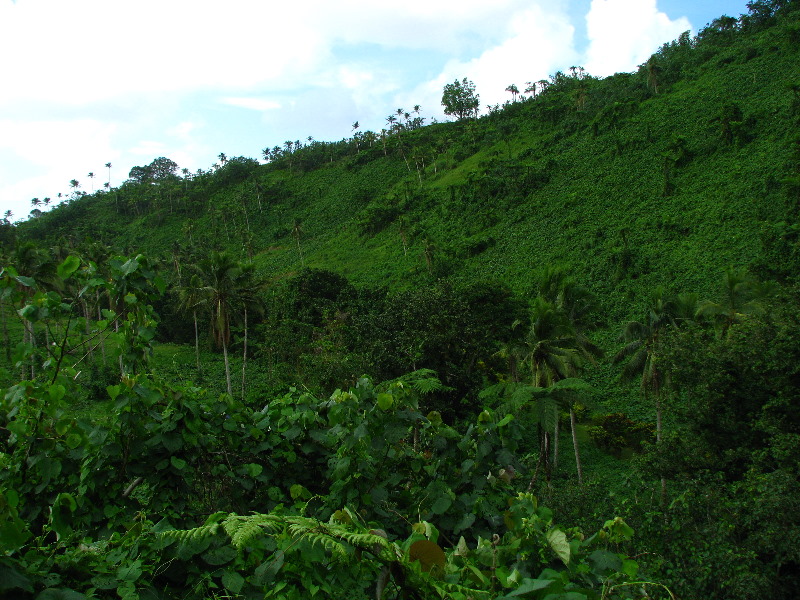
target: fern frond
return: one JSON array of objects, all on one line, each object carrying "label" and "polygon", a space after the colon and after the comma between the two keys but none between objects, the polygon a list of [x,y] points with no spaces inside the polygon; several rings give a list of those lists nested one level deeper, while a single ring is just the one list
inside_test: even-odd
[{"label": "fern frond", "polygon": [[345,541],[353,546],[371,550],[377,546],[378,546],[382,549],[388,548],[389,544],[388,540],[381,536],[369,533],[363,533],[344,531],[339,532],[335,532],[336,537]]},{"label": "fern frond", "polygon": [[335,558],[344,559],[347,555],[345,547],[338,540],[331,536],[326,526],[319,522],[309,519],[305,519],[306,522],[296,522],[289,525],[288,530],[294,536],[306,538],[313,545],[319,544]]},{"label": "fern frond", "polygon": [[251,543],[255,539],[265,533],[273,533],[281,529],[283,524],[280,518],[269,514],[254,514],[248,516],[232,515],[223,522],[223,527],[230,538],[233,546],[240,550]]},{"label": "fern frond", "polygon": [[191,542],[216,535],[219,527],[219,523],[213,523],[187,530],[171,530],[162,532],[159,534],[161,537],[170,541]]}]

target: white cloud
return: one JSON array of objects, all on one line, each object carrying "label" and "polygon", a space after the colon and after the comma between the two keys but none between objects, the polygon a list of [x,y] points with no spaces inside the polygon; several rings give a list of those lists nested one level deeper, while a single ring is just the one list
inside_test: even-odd
[{"label": "white cloud", "polygon": [[587,52],[587,59],[584,65],[591,74],[597,76],[604,76],[623,71],[630,71],[643,62],[665,42],[676,38],[684,31],[691,29],[691,24],[684,16],[672,21],[664,12],[659,11],[655,0],[592,0],[591,8],[586,17],[587,23],[587,31],[590,42]]},{"label": "white cloud", "polygon": [[536,81],[574,62],[577,58],[574,42],[574,29],[566,12],[559,10],[560,3],[550,4],[546,9],[543,1],[513,15],[507,25],[507,35],[502,43],[486,50],[478,57],[468,61],[449,61],[438,77],[419,86],[414,93],[428,106],[439,106],[444,85],[456,79],[468,78],[476,84],[476,91],[481,97],[481,108],[488,104],[502,103],[512,98],[504,89],[513,82],[522,90],[526,81]]},{"label": "white cloud", "polygon": [[224,97],[219,100],[224,104],[256,111],[278,110],[283,106],[279,103],[274,101],[261,98],[251,97]]},{"label": "white cloud", "polygon": [[54,156],[60,162],[82,160],[85,165],[88,157],[99,156],[109,156],[112,152],[111,140],[117,129],[116,125],[91,119],[80,119],[68,121],[46,120],[21,122],[13,120],[0,120],[0,148],[5,147],[12,151],[19,157],[38,165],[52,164]]},{"label": "white cloud", "polygon": [[299,78],[327,55],[322,38],[305,25],[302,8],[283,7],[277,10],[272,3],[243,0],[230,0],[223,5],[205,0],[146,0],[109,2],[104,0],[18,0],[0,0],[0,56],[14,58],[0,62],[0,78],[12,85],[4,85],[0,95],[0,102],[34,98],[57,98],[59,102],[76,104],[143,92],[209,89],[232,86],[244,88],[279,78]]}]

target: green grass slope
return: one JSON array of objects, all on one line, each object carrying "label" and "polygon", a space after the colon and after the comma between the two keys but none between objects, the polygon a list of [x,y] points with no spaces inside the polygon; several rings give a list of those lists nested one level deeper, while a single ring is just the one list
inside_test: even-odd
[{"label": "green grass slope", "polygon": [[232,163],[184,181],[174,177],[139,186],[129,181],[117,191],[79,198],[17,228],[19,236],[56,243],[60,237],[90,235],[116,247],[159,255],[171,263],[213,247],[225,247],[252,258],[263,275],[279,280],[306,265],[336,271],[358,285],[403,288],[443,276],[504,280],[517,292],[529,292],[537,269],[552,263],[568,264],[576,278],[601,296],[612,321],[635,316],[645,292],[656,285],[713,296],[724,267],[763,264],[762,230],[787,219],[790,191],[783,181],[799,168],[791,146],[796,136],[800,74],[797,11],[790,12],[766,26],[726,29],[712,25],[693,41],[685,37],[662,48],[639,72],[602,79],[556,73],[544,94],[505,106],[478,120],[397,130],[356,148],[354,140],[306,146],[264,165]]}]

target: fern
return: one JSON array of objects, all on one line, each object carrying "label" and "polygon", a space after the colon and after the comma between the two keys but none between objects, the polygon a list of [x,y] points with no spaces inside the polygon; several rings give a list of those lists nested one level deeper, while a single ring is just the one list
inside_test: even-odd
[{"label": "fern", "polygon": [[224,520],[223,526],[226,532],[231,539],[232,544],[237,550],[241,550],[252,542],[256,538],[264,534],[265,530],[269,533],[274,533],[282,528],[282,523],[279,517],[269,514],[256,514],[247,516],[233,515]]},{"label": "fern", "polygon": [[213,523],[204,525],[188,530],[172,530],[161,532],[159,535],[171,543],[176,541],[184,543],[190,543],[206,539],[215,536],[219,528],[219,523]]},{"label": "fern", "polygon": [[336,558],[342,559],[346,557],[347,553],[344,546],[332,536],[325,526],[321,523],[312,519],[302,518],[300,519],[291,519],[295,522],[290,523],[288,529],[291,534],[298,537],[304,537],[308,539],[312,545],[320,544],[327,551]]}]

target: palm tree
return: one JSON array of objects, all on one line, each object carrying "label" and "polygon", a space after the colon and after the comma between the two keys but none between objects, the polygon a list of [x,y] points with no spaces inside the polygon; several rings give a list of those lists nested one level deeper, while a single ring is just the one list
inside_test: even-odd
[{"label": "palm tree", "polygon": [[515,84],[511,84],[504,90],[512,94],[512,101],[515,102],[518,94],[519,94],[519,90],[518,88]]},{"label": "palm tree", "polygon": [[4,219],[6,223],[10,223],[10,220],[13,216],[13,212],[10,210],[6,210],[4,214]]},{"label": "palm tree", "polygon": [[108,177],[107,184],[106,188],[110,188],[111,184],[111,170],[112,164],[111,162],[107,162],[104,166],[108,169]]},{"label": "palm tree", "polygon": [[[201,273],[207,284],[202,288],[211,318],[211,334],[215,345],[223,349],[226,377],[227,391],[232,397],[232,389],[228,349],[231,339],[231,325],[240,310],[246,315],[247,306],[252,303],[254,285],[252,279],[253,265],[242,265],[227,253],[213,252],[210,257],[201,262]],[[246,320],[245,322],[245,339],[246,337]]]},{"label": "palm tree", "polygon": [[76,179],[72,179],[69,183],[70,186],[73,190],[73,196],[77,196],[80,185],[79,181]]},{"label": "palm tree", "polygon": [[745,269],[736,269],[732,268],[727,269],[723,277],[723,299],[719,302],[706,301],[700,304],[696,312],[697,317],[707,317],[713,320],[719,329],[721,335],[726,335],[732,325],[742,321],[746,316],[760,312],[763,308],[762,301],[774,292],[772,285],[759,283],[750,276]]},{"label": "palm tree", "polygon": [[[572,328],[562,311],[542,297],[537,297],[533,302],[531,326],[523,342],[522,351],[522,361],[530,368],[532,383],[536,388],[547,388],[560,380],[572,377],[576,374],[581,364],[580,354],[574,347]],[[546,426],[542,433],[542,449],[546,462],[549,466],[551,442],[554,446],[552,464],[557,464],[558,442],[558,406],[552,405],[554,440],[550,439]]]},{"label": "palm tree", "polygon": [[179,310],[191,310],[193,318],[195,337],[196,365],[198,377],[202,374],[202,370],[200,361],[198,319],[198,312],[207,308],[209,298],[205,287],[199,274],[193,274],[190,279],[188,284],[177,288],[178,302]]},{"label": "palm tree", "polygon": [[[669,375],[661,368],[660,357],[663,350],[663,338],[668,328],[676,326],[676,305],[674,300],[666,295],[665,291],[659,287],[652,293],[646,317],[643,322],[637,321],[628,322],[624,327],[621,338],[625,345],[613,358],[614,364],[627,359],[621,375],[622,381],[630,381],[640,377],[642,395],[646,401],[652,396],[656,412],[656,441],[659,445],[662,440],[662,395],[669,386]],[[662,499],[666,499],[666,481],[661,477]]]},{"label": "palm tree", "polygon": [[220,153],[218,156],[219,161],[222,166],[224,166],[225,165],[227,161],[227,155],[226,157],[225,153]]},{"label": "palm tree", "polygon": [[40,199],[37,197],[36,197],[31,200],[31,204],[34,208],[38,207],[41,203]]},{"label": "palm tree", "polygon": [[95,174],[93,172],[89,172],[87,176],[89,177],[92,182],[91,189],[93,194],[94,189],[93,186],[93,179],[95,178]]}]

